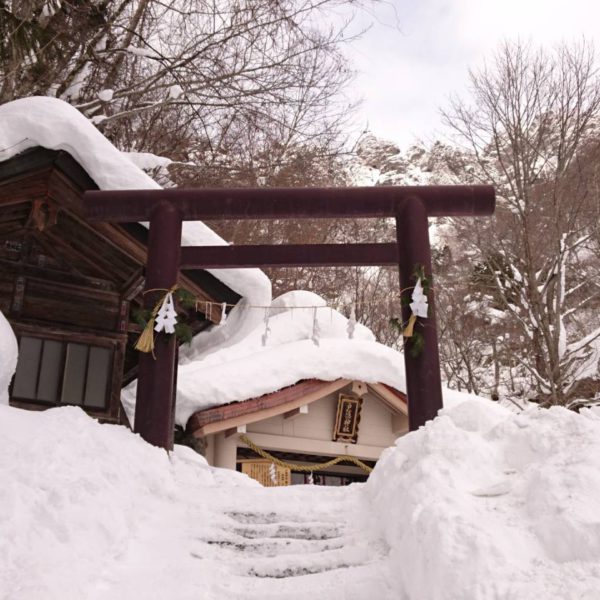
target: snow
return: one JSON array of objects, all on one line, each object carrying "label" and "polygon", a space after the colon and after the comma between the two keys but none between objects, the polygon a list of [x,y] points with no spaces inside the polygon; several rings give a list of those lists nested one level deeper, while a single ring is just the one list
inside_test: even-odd
[{"label": "snow", "polygon": [[161,57],[154,51],[146,48],[142,48],[130,45],[124,50],[129,53],[137,56],[157,59]]},{"label": "snow", "polygon": [[0,105],[0,160],[6,160],[30,148],[38,146],[51,149],[66,151],[79,163],[101,189],[151,189],[159,187],[153,180],[133,165],[124,154],[119,151],[76,109],[67,103],[55,98],[45,97],[31,97]]},{"label": "snow", "polygon": [[[221,472],[215,476],[202,457],[189,449],[179,447],[171,455],[146,443],[123,427],[100,425],[77,407],[64,407],[38,413],[0,406],[0,428],[3,442],[0,464],[0,597],[4,600],[102,598],[116,573],[120,565],[134,569],[128,558],[133,548],[140,552],[144,538],[155,528],[174,528],[181,536],[194,517],[206,519],[209,512],[199,500],[197,514],[183,515],[185,495],[196,494],[200,499],[211,486],[226,484],[230,490],[241,482],[248,487],[252,483],[234,472]],[[137,590],[130,598],[158,598],[157,591],[140,594],[146,587],[138,570]],[[158,547],[146,552],[146,559],[153,559],[147,568],[158,568]]]},{"label": "snow", "polygon": [[[371,331],[357,323],[351,340],[348,336],[348,319],[337,311],[328,307],[323,299],[312,292],[297,291],[285,294],[274,300],[271,309],[257,307],[248,309],[258,324],[240,340],[233,344],[203,343],[201,335],[195,338],[191,349],[186,353],[178,370],[177,387],[176,422],[184,427],[191,415],[198,410],[237,401],[242,401],[281,389],[304,379],[314,378],[330,381],[342,378],[361,380],[370,383],[385,383],[401,391],[406,389],[403,358],[397,351],[376,342]],[[123,390],[122,400],[129,416],[133,419],[136,383]],[[315,310],[318,327],[318,345],[313,340]],[[269,332],[264,346],[265,317],[268,313]],[[194,349],[211,347],[211,351],[195,354]]]},{"label": "snow", "polygon": [[42,21],[53,16],[60,9],[61,5],[61,1],[57,0],[56,2],[47,2],[43,4],[42,10],[40,16],[40,20]]},{"label": "snow", "polygon": [[600,493],[600,417],[590,411],[580,415],[561,408],[545,410],[536,407],[512,416],[489,401],[472,398],[449,409],[415,433],[398,439],[395,448],[385,451],[366,487],[372,509],[371,524],[390,545],[391,567],[398,576],[396,585],[399,597],[436,599],[455,598],[533,598],[556,599],[595,598],[600,587],[600,516],[596,508]]},{"label": "snow", "polygon": [[110,89],[105,89],[98,92],[98,98],[102,101],[104,102],[108,102],[112,101],[114,94],[114,90]]},{"label": "snow", "polygon": [[16,338],[10,324],[0,311],[0,405],[4,404],[8,404],[8,386],[16,369],[18,354],[18,346]]},{"label": "snow", "polygon": [[[349,177],[353,185],[363,186],[376,185],[441,185],[458,183],[452,164],[465,163],[465,157],[455,148],[438,142],[426,146],[420,143],[409,147],[403,151],[393,142],[375,136],[369,132],[364,132],[356,144],[354,158],[349,161]],[[463,164],[463,178],[465,173],[474,170],[474,165]]]},{"label": "snow", "polygon": [[[66,151],[78,162],[102,190],[131,189],[160,189],[159,185],[134,164],[128,156],[117,149],[76,109],[67,103],[52,97],[29,97],[0,105],[0,161],[6,160],[30,148],[38,146],[50,149]],[[265,304],[271,301],[271,287],[268,278],[258,269],[226,269],[208,271],[252,304]],[[200,221],[187,221],[183,223],[182,245],[225,245],[225,241]],[[234,328],[225,326],[221,336],[227,338],[235,334]],[[241,313],[251,319],[252,315],[245,315],[242,308],[235,308],[234,312]],[[138,155],[136,160],[149,159]]]},{"label": "snow", "polygon": [[183,89],[180,85],[174,84],[176,85],[172,85],[169,89],[169,93],[168,95],[170,99],[176,100],[180,98],[183,94]]},{"label": "snow", "polygon": [[326,600],[336,596],[347,600],[494,599],[594,600],[600,587],[600,515],[596,507],[600,491],[600,414],[589,409],[578,414],[559,408],[531,409],[515,415],[484,399],[454,392],[446,400],[442,414],[419,430],[404,436],[385,452],[367,483],[341,488],[302,486],[263,488],[239,473],[209,467],[201,456],[179,445],[170,454],[147,444],[124,427],[98,424],[74,406],[35,413],[0,405],[0,597],[4,600],[73,599],[106,600],[178,598],[228,599]]},{"label": "snow", "polygon": [[146,171],[151,171],[155,169],[163,169],[169,166],[172,162],[169,158],[157,155],[147,152],[138,152],[130,151],[125,153],[124,153],[129,159],[135,165],[140,169]]}]

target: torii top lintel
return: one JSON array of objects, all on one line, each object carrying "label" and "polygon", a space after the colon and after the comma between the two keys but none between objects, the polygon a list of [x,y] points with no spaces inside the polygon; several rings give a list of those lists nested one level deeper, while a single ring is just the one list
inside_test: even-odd
[{"label": "torii top lintel", "polygon": [[178,209],[183,220],[228,219],[326,218],[367,218],[396,216],[406,203],[417,198],[422,202],[429,217],[453,216],[484,216],[493,214],[495,203],[494,187],[482,185],[474,186],[457,185],[453,186],[399,186],[332,188],[244,188],[224,189],[200,188],[190,189],[91,191],[85,193],[85,214],[92,221],[125,222],[145,221],[150,218],[155,206],[166,201]]}]

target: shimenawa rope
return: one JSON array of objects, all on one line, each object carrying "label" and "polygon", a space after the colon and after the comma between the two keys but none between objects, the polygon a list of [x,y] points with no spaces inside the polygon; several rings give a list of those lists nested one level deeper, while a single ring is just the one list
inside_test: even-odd
[{"label": "shimenawa rope", "polygon": [[288,468],[294,471],[305,472],[310,472],[323,470],[341,462],[349,462],[354,464],[366,472],[371,473],[373,469],[356,457],[349,455],[341,455],[331,460],[324,463],[309,465],[301,465],[293,463],[288,463],[277,458],[255,444],[245,435],[241,435],[239,439],[255,452],[264,458],[283,468]]}]

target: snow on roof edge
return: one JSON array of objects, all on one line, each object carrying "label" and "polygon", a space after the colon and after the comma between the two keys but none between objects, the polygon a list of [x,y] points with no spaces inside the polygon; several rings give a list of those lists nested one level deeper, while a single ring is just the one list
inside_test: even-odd
[{"label": "snow on roof edge", "polygon": [[[108,141],[88,119],[73,106],[57,98],[37,96],[17,100],[0,105],[0,162],[7,160],[31,148],[39,146],[53,150],[65,150],[80,164],[101,190],[130,189],[161,189],[158,184],[134,164],[132,160]],[[254,304],[268,304],[271,299],[271,284],[265,274],[258,269],[207,270],[229,287]],[[184,222],[182,241],[183,245],[226,245],[225,241],[201,221]]]},{"label": "snow on roof edge", "polygon": [[[177,386],[176,423],[185,426],[190,416],[199,410],[258,397],[277,391],[305,379],[319,379],[325,381],[347,379],[386,384],[401,392],[406,392],[403,356],[396,350],[378,343],[371,331],[360,323],[355,323],[352,328],[345,316],[331,307],[318,295],[307,291],[292,291],[277,298],[272,302],[273,311],[248,307],[247,311],[258,313],[263,319],[268,313],[268,321],[262,321],[249,332],[223,343],[214,337],[219,335],[220,326],[213,328],[209,344],[200,335],[193,339],[192,348],[186,349],[178,371]],[[134,382],[122,391],[122,403],[129,415],[133,415],[136,383]]]}]

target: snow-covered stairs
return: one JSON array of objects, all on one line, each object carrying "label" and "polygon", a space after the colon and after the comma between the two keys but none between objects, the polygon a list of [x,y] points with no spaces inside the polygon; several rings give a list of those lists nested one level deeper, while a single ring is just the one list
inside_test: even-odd
[{"label": "snow-covered stairs", "polygon": [[224,502],[221,518],[197,541],[192,556],[203,562],[212,561],[226,572],[221,593],[223,598],[243,598],[302,599],[313,600],[330,598],[386,600],[391,597],[387,583],[387,549],[381,541],[376,540],[356,521],[358,496],[340,488],[323,488],[315,486],[296,486],[289,488],[252,488],[244,490],[243,503],[239,498]]}]

